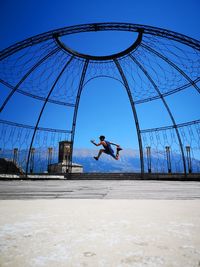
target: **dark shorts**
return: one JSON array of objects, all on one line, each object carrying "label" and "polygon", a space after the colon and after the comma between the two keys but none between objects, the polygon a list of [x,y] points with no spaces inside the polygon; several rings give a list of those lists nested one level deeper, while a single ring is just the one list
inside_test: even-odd
[{"label": "dark shorts", "polygon": [[113,150],[110,150],[104,149],[104,153],[105,153],[112,156],[112,157],[116,159],[116,157]]}]

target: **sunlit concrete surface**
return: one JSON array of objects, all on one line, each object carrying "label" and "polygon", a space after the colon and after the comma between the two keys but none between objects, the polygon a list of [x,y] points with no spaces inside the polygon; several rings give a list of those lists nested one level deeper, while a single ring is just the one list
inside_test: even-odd
[{"label": "sunlit concrete surface", "polygon": [[67,180],[19,181],[0,181],[0,267],[7,267],[52,267],[56,266],[65,267],[173,267],[200,267],[200,182],[182,181],[139,181],[123,180],[119,181],[93,180]]},{"label": "sunlit concrete surface", "polygon": [[0,199],[28,199],[49,198],[88,199],[200,199],[200,182],[184,181],[164,181],[120,180],[117,181],[113,180],[58,180],[36,181],[22,181],[19,180],[15,181],[0,181]]},{"label": "sunlit concrete surface", "polygon": [[76,267],[173,267],[200,267],[200,200],[113,200],[59,199],[42,199],[37,200],[0,200],[0,267],[7,267]]}]

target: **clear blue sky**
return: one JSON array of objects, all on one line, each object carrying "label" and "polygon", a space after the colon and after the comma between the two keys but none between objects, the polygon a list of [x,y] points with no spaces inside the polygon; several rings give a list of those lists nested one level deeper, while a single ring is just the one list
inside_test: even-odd
[{"label": "clear blue sky", "polygon": [[152,0],[153,1],[145,0],[136,1],[132,0],[103,0],[99,1],[91,0],[59,0],[55,1],[43,0],[19,0],[1,0],[1,15],[0,19],[1,27],[1,48],[2,48],[21,40],[49,30],[71,25],[94,22],[127,22],[150,25],[173,30],[190,36],[195,38],[199,38],[200,19],[199,18],[200,2],[197,0],[184,1],[180,0],[170,0],[166,1]]},{"label": "clear blue sky", "polygon": [[[100,0],[102,1],[88,0],[80,1],[74,0],[59,0],[55,1],[43,0],[0,0],[1,8],[0,25],[1,23],[0,36],[0,49],[27,38],[50,30],[72,25],[97,22],[127,22],[139,24],[144,24],[167,29],[175,31],[189,36],[198,39],[200,38],[200,21],[199,16],[200,4],[199,0],[182,1],[182,0],[155,1],[113,0]],[[101,134],[105,134],[108,138],[120,143],[126,147],[135,147],[137,142],[136,140],[135,127],[132,121],[132,115],[130,107],[127,97],[122,87],[114,81],[102,80],[99,84],[95,81],[91,82],[83,93],[80,106],[77,124],[76,143],[76,147],[90,147],[89,139],[96,138]],[[110,94],[116,96],[111,99],[111,108],[107,108],[103,105],[102,94],[107,94],[106,87],[111,88]],[[143,120],[143,128],[149,128],[148,120],[156,115],[156,101],[154,108],[150,108],[150,112]],[[191,119],[197,119],[199,114],[197,107],[197,99],[194,95],[195,106],[192,102],[189,107],[189,111],[193,114]],[[128,41],[115,42],[115,49],[119,50],[127,45]],[[94,43],[93,52],[102,50],[102,45],[99,40]],[[112,36],[108,48],[103,47],[105,54],[112,50]],[[180,108],[178,116],[184,120],[189,120]],[[158,124],[162,122],[162,118],[159,118]],[[138,110],[139,114],[143,111]],[[174,105],[178,103],[177,99]]]}]

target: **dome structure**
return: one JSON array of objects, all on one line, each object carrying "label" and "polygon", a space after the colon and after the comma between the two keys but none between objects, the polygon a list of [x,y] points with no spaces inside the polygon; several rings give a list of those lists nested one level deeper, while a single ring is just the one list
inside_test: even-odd
[{"label": "dome structure", "polygon": [[[200,92],[200,42],[187,36],[169,30],[143,25],[124,23],[97,23],[72,26],[50,31],[27,39],[4,49],[0,54],[0,89],[1,93],[0,104],[0,172],[28,174],[34,172],[40,173],[46,171],[53,160],[58,157],[58,144],[65,140],[70,146],[68,158],[68,171],[71,172],[73,149],[80,98],[83,90],[91,81],[104,77],[113,79],[121,84],[127,94],[132,111],[137,137],[141,174],[150,173],[163,173],[167,172],[182,173],[200,172],[200,121],[196,113],[190,116],[190,106],[199,109],[197,100]],[[62,37],[89,32],[102,32],[104,31],[127,32],[134,33],[136,37],[132,44],[122,51],[112,53],[108,55],[94,55],[77,51],[65,44]],[[137,112],[149,103],[157,105],[156,114],[149,119],[147,129],[144,122],[147,115],[144,110],[139,117]],[[49,119],[58,114],[62,117],[63,125],[60,129]],[[155,116],[166,116],[167,120],[161,125],[154,125]],[[181,109],[176,114],[176,110]]]}]

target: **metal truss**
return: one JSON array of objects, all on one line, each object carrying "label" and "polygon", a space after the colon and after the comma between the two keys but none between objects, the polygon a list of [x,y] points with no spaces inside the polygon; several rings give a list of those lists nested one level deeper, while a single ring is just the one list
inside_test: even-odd
[{"label": "metal truss", "polygon": [[[148,171],[152,172],[152,151],[164,155],[167,161],[168,171],[176,168],[177,173],[181,169],[172,164],[172,149],[176,157],[180,153],[181,157],[177,162],[182,162],[182,169],[185,175],[192,172],[192,165],[196,164],[191,155],[199,146],[199,120],[178,124],[174,115],[170,109],[166,97],[184,90],[193,88],[200,94],[199,84],[200,80],[198,60],[195,59],[200,50],[200,42],[185,35],[164,29],[144,25],[127,23],[93,23],[66,27],[54,30],[32,37],[8,47],[0,52],[0,62],[2,66],[3,74],[0,78],[0,83],[7,92],[5,97],[0,106],[0,113],[3,113],[8,104],[17,93],[40,101],[41,105],[35,125],[27,125],[9,121],[4,119],[0,120],[2,127],[0,138],[5,151],[8,144],[13,146],[13,161],[17,163],[18,148],[14,147],[14,141],[22,147],[27,146],[25,160],[26,164],[25,169],[26,175],[34,170],[35,150],[34,143],[37,138],[38,145],[40,138],[36,136],[39,131],[44,139],[43,143],[47,143],[48,138],[51,145],[45,149],[51,152],[48,156],[48,162],[52,161],[53,144],[62,137],[55,138],[55,134],[67,135],[72,145],[69,160],[71,173],[74,141],[80,99],[84,87],[93,80],[99,78],[110,78],[120,82],[126,91],[132,109],[137,135],[140,159],[140,169],[142,177],[146,171],[145,166],[147,160]],[[81,53],[72,49],[61,40],[63,36],[87,32],[97,32],[99,31],[120,31],[138,33],[137,38],[128,48],[117,53],[105,56],[97,56]],[[138,117],[137,106],[157,99],[161,101],[169,116],[172,125],[157,128],[141,129],[140,121]],[[65,127],[69,130],[62,130],[40,127],[41,119],[48,103],[68,108],[73,112],[72,121]],[[176,44],[180,44],[191,50],[185,52],[183,47],[177,49]],[[176,54],[173,49],[181,51],[182,57]],[[33,48],[39,46],[35,51],[29,52]],[[5,132],[9,131],[8,141]],[[44,134],[50,132],[51,138]],[[171,85],[167,84],[171,77]],[[160,165],[165,163],[157,160]],[[158,69],[163,70],[157,74]],[[28,57],[29,53],[34,54]],[[24,57],[24,61],[19,61]],[[161,77],[163,72],[165,77]],[[22,129],[26,130],[22,134]],[[171,148],[168,143],[172,144]]]},{"label": "metal truss", "polygon": [[31,46],[36,44],[50,39],[55,36],[60,37],[66,35],[83,32],[100,31],[117,31],[142,32],[148,34],[159,36],[178,41],[190,46],[200,51],[200,45],[198,41],[194,39],[179,33],[155,27],[137,24],[123,23],[94,23],[92,24],[86,24],[67,27],[62,28],[55,30],[50,31],[27,39],[3,50],[0,55],[0,60],[28,46]]}]

